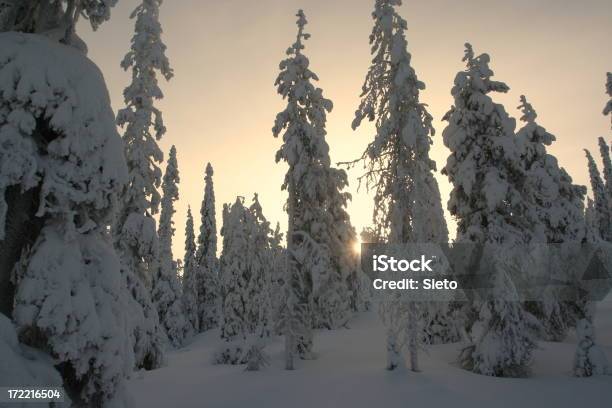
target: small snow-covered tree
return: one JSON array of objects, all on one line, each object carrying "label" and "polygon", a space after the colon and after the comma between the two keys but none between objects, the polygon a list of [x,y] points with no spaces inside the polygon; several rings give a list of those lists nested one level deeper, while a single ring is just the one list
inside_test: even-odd
[{"label": "small snow-covered tree", "polygon": [[247,365],[247,370],[257,370],[268,363],[268,359],[264,350],[267,338],[271,335],[273,329],[272,300],[272,285],[271,281],[272,263],[271,256],[272,256],[270,236],[271,231],[269,223],[263,215],[263,211],[258,199],[258,195],[255,193],[252,204],[248,209],[246,221],[246,230],[248,239],[247,248],[247,271],[248,281],[246,289],[248,300],[246,310],[249,329],[249,336],[246,355]]},{"label": "small snow-covered tree", "polygon": [[287,250],[287,275],[285,281],[285,304],[280,322],[284,322],[286,369],[293,369],[293,355],[296,350],[301,358],[313,358],[313,337],[312,328],[315,322],[313,303],[322,282],[326,280],[325,274],[330,272],[328,230],[326,222],[330,169],[329,148],[325,140],[326,113],[332,110],[332,102],[324,97],[321,89],[312,84],[319,78],[309,68],[309,59],[301,52],[304,48],[303,41],[311,36],[303,31],[307,21],[303,11],[299,10],[297,14],[298,34],[295,42],[286,52],[287,58],[280,62],[280,72],[275,83],[278,94],[288,101],[286,108],[277,115],[272,131],[275,138],[282,134],[283,143],[276,155],[276,162],[285,161],[289,167],[281,188],[288,191],[287,211],[288,215]]},{"label": "small snow-covered tree", "polygon": [[[362,90],[362,100],[351,125],[355,130],[365,118],[376,123],[376,135],[360,159],[365,162],[366,173],[360,178],[375,192],[373,222],[375,236],[389,243],[430,242],[445,243],[448,239],[448,233],[442,210],[439,189],[433,174],[436,169],[435,162],[428,157],[434,131],[431,116],[419,99],[419,92],[425,88],[425,84],[419,80],[411,64],[411,56],[408,52],[405,34],[407,23],[394,8],[401,5],[401,0],[377,0],[372,14],[374,25],[370,38],[371,50],[373,57]],[[406,312],[405,319],[416,320],[415,314],[428,315],[422,306],[411,302],[411,307],[406,307],[397,300],[386,302],[382,307],[399,308]],[[400,340],[393,337],[387,337],[388,362],[387,368],[392,369],[400,364],[397,344]],[[419,326],[412,323],[406,326],[411,331],[409,348],[413,369],[417,371],[417,340],[421,335],[414,332]],[[398,310],[390,311],[382,312],[381,317],[391,317],[394,325],[402,320]],[[398,331],[389,327],[388,336]]]},{"label": "small snow-covered tree", "polygon": [[220,300],[219,295],[219,279],[218,274],[219,266],[217,256],[217,234],[215,210],[215,199],[213,181],[213,168],[209,162],[206,167],[205,176],[205,187],[204,196],[200,212],[201,216],[201,224],[197,244],[196,259],[198,280],[199,318],[199,325],[200,331],[205,331],[217,326],[217,322],[219,311]]},{"label": "small snow-covered tree", "polygon": [[587,158],[591,187],[593,198],[596,217],[596,225],[598,226],[600,238],[607,241],[612,240],[611,233],[611,211],[610,202],[606,191],[606,187],[595,162],[589,151],[585,149],[585,153]]},{"label": "small snow-covered tree", "polygon": [[516,300],[516,291],[509,270],[509,263],[520,261],[520,248],[531,240],[538,228],[538,221],[533,215],[533,209],[520,193],[525,178],[514,133],[515,121],[509,117],[502,105],[493,102],[489,94],[493,92],[508,92],[507,84],[491,80],[493,73],[489,66],[490,57],[486,54],[476,56],[470,44],[466,44],[464,60],[467,64],[467,70],[457,73],[451,93],[455,103],[444,117],[448,124],[443,133],[444,144],[450,149],[451,153],[443,170],[453,185],[448,206],[450,213],[457,218],[457,241],[496,247],[495,256],[488,260],[491,264],[490,290],[486,299],[473,304],[477,316],[470,329],[470,344],[464,349],[460,358],[463,367],[480,374],[498,376],[526,376],[536,342],[537,320]]},{"label": "small snow-covered tree", "polygon": [[248,210],[246,223],[246,230],[248,239],[247,252],[248,267],[247,275],[249,279],[247,286],[248,305],[247,309],[248,323],[250,324],[249,331],[257,337],[269,337],[272,330],[271,281],[270,258],[271,254],[270,247],[270,236],[271,230],[269,224],[264,215],[256,193]]},{"label": "small snow-covered tree", "polygon": [[610,96],[610,100],[609,100],[604,108],[603,113],[605,115],[610,115],[611,119],[611,125],[612,123],[612,72],[607,72],[606,90],[606,94]]},{"label": "small snow-covered tree", "polygon": [[188,208],[185,232],[185,253],[183,263],[182,295],[185,317],[191,328],[194,333],[199,333],[198,303],[197,276],[195,256],[196,249],[193,217],[190,208]]},{"label": "small snow-covered tree", "polygon": [[185,318],[181,296],[181,290],[177,275],[176,266],[172,253],[172,240],[175,230],[173,224],[172,217],[175,212],[174,203],[179,197],[178,184],[180,182],[175,145],[170,150],[165,173],[163,177],[161,207],[158,232],[159,240],[159,265],[153,280],[152,297],[158,311],[160,322],[173,346],[177,347],[181,345],[189,331],[189,325]]},{"label": "small snow-covered tree", "polygon": [[238,197],[234,203],[225,211],[221,233],[223,240],[223,245],[220,259],[221,279],[224,296],[220,326],[220,337],[225,341],[215,358],[217,363],[242,364],[246,362],[247,345],[251,324],[249,317],[250,302],[248,289],[249,281],[248,269],[249,261],[247,253],[248,245],[248,237],[247,226],[248,212],[244,205],[242,197]]},{"label": "small snow-covered tree", "polygon": [[[519,108],[522,112],[521,120],[526,124],[517,132],[517,141],[526,176],[523,185],[523,195],[532,205],[541,229],[533,239],[535,242],[556,244],[572,242],[579,243],[585,238],[586,226],[584,219],[584,197],[587,191],[584,186],[574,185],[570,176],[558,163],[555,157],[547,153],[546,149],[556,138],[536,122],[537,114],[525,97],[521,95]],[[545,332],[545,339],[560,341],[564,339],[569,328],[575,326],[577,306],[574,302],[559,301],[552,292],[549,297],[540,301],[531,301],[526,303],[527,309],[539,319]],[[565,271],[555,270],[550,278],[572,284],[570,275]]]},{"label": "small snow-covered tree", "polygon": [[125,129],[123,138],[129,173],[128,183],[122,198],[122,209],[115,225],[116,245],[122,257],[122,271],[127,281],[129,291],[134,298],[132,311],[135,343],[136,367],[152,369],[162,365],[164,337],[157,312],[151,301],[149,292],[153,273],[158,267],[158,238],[153,215],[158,212],[160,196],[157,190],[161,183],[161,171],[158,165],[164,157],[156,142],[166,132],[161,113],[154,105],[154,101],[163,97],[157,81],[157,71],[168,81],[173,74],[165,54],[166,48],[161,39],[162,30],[159,21],[159,7],[162,0],[143,0],[130,15],[135,21],[135,30],[130,49],[121,63],[123,70],[132,70],[132,83],[123,90],[126,107],[118,112],[117,124]]},{"label": "small snow-covered tree", "polygon": [[235,203],[229,207],[222,229],[223,243],[222,255],[220,260],[222,281],[225,298],[222,317],[221,337],[229,342],[237,340],[243,341],[253,337],[263,338],[269,336],[271,331],[270,278],[269,262],[270,250],[269,235],[270,231],[269,224],[263,214],[256,194],[249,209],[244,206],[243,198],[238,197]]},{"label": "small snow-covered tree", "polygon": [[[107,406],[126,406],[123,398],[124,380],[131,368],[133,356],[130,346],[125,312],[126,300],[117,257],[107,230],[115,214],[115,205],[120,188],[127,180],[127,171],[104,79],[97,67],[80,53],[58,42],[40,35],[20,32],[1,32],[0,37],[0,174],[0,313],[12,319],[20,342],[47,355],[61,374],[66,391],[75,405],[98,407]],[[23,373],[29,366],[54,384],[57,380],[43,373],[45,364],[36,365],[37,356],[25,365],[8,366],[14,373]],[[2,323],[2,338],[16,351],[13,329]],[[29,31],[13,25],[16,31]],[[21,7],[21,2],[12,4]]]}]

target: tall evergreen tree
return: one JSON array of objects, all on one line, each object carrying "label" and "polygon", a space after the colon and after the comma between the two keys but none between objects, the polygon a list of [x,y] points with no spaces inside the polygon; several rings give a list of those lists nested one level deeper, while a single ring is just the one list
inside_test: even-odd
[{"label": "tall evergreen tree", "polygon": [[[523,193],[532,206],[542,229],[534,239],[536,242],[557,244],[570,242],[579,243],[586,238],[586,226],[584,218],[584,197],[587,191],[584,186],[574,185],[570,176],[558,163],[555,157],[547,153],[546,148],[557,139],[536,122],[537,114],[525,97],[521,95],[519,108],[522,112],[521,120],[526,123],[516,134],[526,178],[523,187]],[[527,302],[527,307],[542,323],[546,339],[560,341],[564,339],[569,328],[574,326],[576,321],[577,305],[573,302],[558,301],[555,295],[542,301],[534,302]],[[570,283],[571,276],[566,271],[553,271],[554,275],[551,279]]]},{"label": "tall evergreen tree", "polygon": [[172,217],[175,212],[174,203],[179,197],[178,183],[180,182],[175,145],[170,150],[167,165],[162,184],[162,191],[161,208],[158,231],[159,241],[159,267],[153,280],[152,297],[157,309],[162,326],[165,330],[172,345],[176,347],[181,345],[189,331],[189,325],[185,318],[181,296],[181,291],[176,268],[172,253],[172,240],[175,230],[173,224]]},{"label": "tall evergreen tree", "polygon": [[[376,123],[376,135],[361,157],[366,165],[366,174],[362,177],[367,187],[375,192],[373,222],[376,236],[390,243],[427,242],[444,243],[448,241],[448,233],[442,210],[439,189],[433,174],[436,169],[435,162],[428,157],[434,131],[431,116],[419,99],[419,92],[425,88],[425,84],[419,80],[411,64],[411,56],[408,52],[405,34],[407,23],[394,9],[401,4],[401,0],[377,0],[372,14],[374,25],[370,39],[373,58],[362,89],[362,101],[356,112],[352,126],[355,130],[365,118]],[[388,330],[387,346],[388,354],[387,369],[392,369],[401,363],[399,340],[395,336],[396,330]],[[409,348],[413,370],[418,370],[416,325],[411,325]],[[424,312],[421,305],[412,302],[409,308],[402,307],[414,320],[416,315]],[[401,302],[394,301],[386,303],[383,307],[399,307]],[[382,316],[398,316],[397,312],[390,311]]]},{"label": "tall evergreen tree", "polygon": [[453,187],[448,205],[449,212],[457,219],[457,241],[475,243],[490,248],[493,244],[498,250],[490,261],[493,266],[490,281],[492,288],[485,300],[474,302],[476,317],[470,329],[470,344],[462,351],[461,360],[463,367],[481,374],[497,376],[525,376],[535,347],[537,322],[533,316],[525,311],[521,303],[508,300],[516,297],[516,290],[508,273],[506,259],[517,260],[516,249],[529,242],[537,230],[538,220],[532,217],[533,210],[520,193],[525,178],[514,133],[515,121],[509,117],[502,105],[493,102],[489,94],[493,92],[508,92],[507,84],[491,80],[493,73],[489,66],[490,57],[486,54],[475,56],[471,44],[466,44],[464,60],[467,64],[467,70],[457,73],[451,93],[455,103],[444,117],[448,124],[443,133],[444,144],[452,151],[442,172],[447,175]]},{"label": "tall evergreen tree", "polygon": [[183,263],[183,286],[182,295],[185,317],[194,333],[199,333],[199,328],[198,305],[199,304],[198,293],[197,276],[195,256],[196,249],[193,217],[190,208],[188,208],[185,232],[185,253]]},{"label": "tall evergreen tree", "polygon": [[277,91],[287,102],[287,107],[277,115],[272,132],[276,138],[283,132],[283,144],[276,154],[276,161],[285,161],[290,165],[281,189],[288,191],[287,211],[289,219],[287,236],[288,262],[286,284],[287,312],[300,322],[301,327],[297,328],[287,325],[284,329],[285,338],[286,368],[293,369],[293,354],[296,349],[302,357],[308,357],[312,350],[313,302],[313,281],[312,272],[296,261],[296,254],[305,236],[309,236],[310,228],[317,220],[322,202],[318,200],[316,187],[317,171],[326,160],[329,166],[328,147],[324,139],[325,131],[324,126],[326,113],[332,109],[332,102],[322,96],[322,89],[313,87],[311,80],[319,79],[309,68],[308,58],[301,53],[304,48],[302,41],[311,36],[303,31],[307,21],[303,11],[299,10],[297,14],[298,35],[295,42],[286,52],[288,57],[279,64],[280,72],[276,80]]},{"label": "tall evergreen tree", "polygon": [[246,252],[247,256],[247,275],[249,280],[247,284],[248,303],[247,314],[250,325],[249,330],[252,334],[258,337],[269,337],[272,329],[271,280],[271,258],[270,235],[271,231],[270,226],[264,215],[256,193],[255,193],[252,204],[248,209],[246,229],[248,243]]},{"label": "tall evergreen tree", "polygon": [[[296,41],[286,52],[288,57],[280,63],[280,72],[275,83],[278,92],[287,102],[286,108],[278,114],[272,131],[275,138],[282,134],[283,143],[276,155],[276,161],[285,161],[289,166],[282,188],[288,191],[287,213],[289,217],[287,237],[288,267],[285,282],[285,304],[282,319],[286,342],[286,369],[293,369],[293,354],[296,350],[301,358],[313,358],[313,328],[317,321],[315,302],[329,296],[327,290],[334,274],[338,273],[333,267],[332,241],[333,221],[329,213],[331,206],[342,207],[345,198],[339,190],[345,186],[339,180],[338,173],[331,168],[325,128],[326,115],[332,108],[332,102],[323,97],[323,91],[312,84],[319,78],[309,69],[309,60],[302,52],[304,46],[302,41],[310,37],[303,29],[307,23],[303,10],[297,12],[298,33]],[[346,294],[346,282],[341,282],[342,289]]]},{"label": "tall evergreen tree", "polygon": [[[0,81],[0,240],[0,340],[0,384],[45,386],[46,382],[63,387],[74,406],[105,407],[126,407],[128,402],[123,398],[125,379],[132,368],[133,352],[127,339],[129,331],[125,316],[126,296],[119,270],[119,260],[107,231],[116,213],[115,204],[121,188],[127,182],[127,170],[104,79],[98,68],[74,47],[84,51],[74,31],[74,22],[79,14],[90,19],[94,27],[108,18],[110,3],[103,11],[99,1],[10,1],[0,12],[0,76],[10,80]],[[64,34],[60,36],[51,36],[51,31]],[[78,14],[71,5],[79,5]]]},{"label": "tall evergreen tree", "polygon": [[250,324],[248,315],[249,297],[247,290],[249,279],[247,266],[249,262],[247,254],[248,239],[246,223],[248,215],[242,197],[238,197],[229,209],[223,221],[222,235],[223,239],[223,246],[220,261],[224,298],[223,310],[221,326],[221,337],[228,342],[239,340],[246,340]]},{"label": "tall evergreen tree", "polygon": [[206,167],[205,176],[205,191],[200,212],[201,216],[201,224],[197,244],[196,259],[198,280],[199,318],[199,325],[200,331],[205,331],[217,326],[220,300],[219,295],[219,281],[218,274],[219,266],[217,256],[217,234],[215,210],[215,199],[213,181],[213,168],[209,162]]},{"label": "tall evergreen tree", "polygon": [[158,268],[158,246],[154,215],[158,212],[160,196],[157,190],[161,183],[161,171],[158,166],[164,156],[156,143],[166,131],[161,113],[154,105],[154,101],[163,97],[157,81],[157,71],[168,81],[173,74],[165,54],[166,48],[161,39],[162,30],[159,21],[159,7],[162,0],[143,0],[132,13],[130,17],[136,19],[131,48],[121,63],[122,68],[132,72],[132,82],[124,91],[125,108],[119,110],[116,123],[125,128],[124,139],[129,176],[122,200],[123,207],[116,222],[116,245],[122,257],[122,272],[128,283],[128,288],[134,299],[133,305],[135,310],[131,311],[135,335],[136,366],[151,369],[162,365],[164,340],[157,312],[150,299],[149,289],[153,272]]}]

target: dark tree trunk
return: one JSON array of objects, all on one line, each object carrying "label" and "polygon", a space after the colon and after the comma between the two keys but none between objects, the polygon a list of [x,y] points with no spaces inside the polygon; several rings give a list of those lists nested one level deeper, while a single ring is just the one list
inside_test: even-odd
[{"label": "dark tree trunk", "polygon": [[43,219],[35,216],[38,206],[38,200],[40,191],[38,187],[21,193],[21,186],[12,186],[7,188],[5,195],[5,199],[8,205],[6,220],[6,230],[5,239],[0,242],[0,313],[12,318],[13,303],[15,288],[11,281],[11,277],[14,266],[20,259],[22,252],[33,244],[40,233],[43,225]]}]

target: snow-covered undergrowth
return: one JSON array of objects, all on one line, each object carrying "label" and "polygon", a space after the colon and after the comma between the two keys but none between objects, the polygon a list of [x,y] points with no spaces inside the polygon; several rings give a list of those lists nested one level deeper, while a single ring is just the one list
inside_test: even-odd
[{"label": "snow-covered undergrowth", "polygon": [[[0,313],[0,384],[4,387],[17,387],[21,388],[32,386],[61,387],[62,380],[58,372],[54,369],[52,359],[45,354],[37,350],[19,344],[15,328],[10,320]],[[65,401],[67,406],[69,401]],[[21,406],[16,403],[15,406]]]},{"label": "snow-covered undergrowth", "polygon": [[[218,345],[218,334],[215,330],[200,335],[185,348],[169,354],[167,367],[143,374],[135,374],[129,385],[138,407],[209,408],[273,408],[277,407],[306,408],[382,407],[387,408],[426,407],[481,408],[553,407],[557,408],[583,406],[593,408],[607,408],[612,397],[612,376],[597,376],[589,378],[576,378],[572,376],[572,362],[577,342],[573,334],[563,343],[542,342],[534,354],[533,377],[525,379],[496,378],[471,373],[460,368],[455,362],[459,345],[453,344],[429,347],[422,357],[420,374],[407,371],[388,371],[384,370],[385,354],[385,333],[376,313],[369,312],[352,320],[350,330],[318,331],[316,351],[319,359],[308,361],[297,360],[295,372],[283,370],[282,338],[274,338],[266,349],[270,355],[270,365],[257,372],[245,372],[245,366],[213,365],[210,358]],[[612,358],[612,298],[600,304],[596,324],[598,340],[609,359]]]}]

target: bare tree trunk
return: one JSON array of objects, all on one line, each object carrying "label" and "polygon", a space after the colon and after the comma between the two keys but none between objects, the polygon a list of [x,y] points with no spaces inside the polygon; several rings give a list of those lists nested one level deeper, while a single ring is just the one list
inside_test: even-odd
[{"label": "bare tree trunk", "polygon": [[[289,285],[288,290],[293,291],[292,285],[295,278],[295,272],[294,270],[295,264],[292,259],[294,248],[294,224],[295,202],[295,189],[294,182],[290,181],[288,188],[288,220],[286,270],[286,279],[285,284]],[[292,328],[294,313],[294,306],[291,300],[292,295],[289,291],[287,300],[288,316],[288,322],[285,328],[285,370],[294,370],[294,359],[293,354],[295,343],[294,334]]]},{"label": "bare tree trunk", "polygon": [[11,281],[11,277],[14,266],[20,259],[23,251],[33,245],[41,230],[44,223],[42,219],[35,216],[38,206],[39,188],[34,188],[22,193],[20,186],[10,186],[6,190],[4,198],[9,206],[6,216],[5,239],[0,241],[0,312],[8,317],[12,316],[15,288]]},{"label": "bare tree trunk", "polygon": [[418,323],[415,308],[414,302],[409,303],[408,318],[408,323],[407,327],[408,331],[408,342],[410,363],[410,367],[411,371],[417,372],[419,371],[418,356]]},{"label": "bare tree trunk", "polygon": [[397,369],[401,364],[401,352],[398,345],[396,333],[389,327],[386,334],[386,342],[387,362],[386,369],[391,371]]}]

